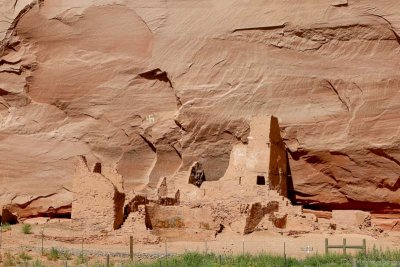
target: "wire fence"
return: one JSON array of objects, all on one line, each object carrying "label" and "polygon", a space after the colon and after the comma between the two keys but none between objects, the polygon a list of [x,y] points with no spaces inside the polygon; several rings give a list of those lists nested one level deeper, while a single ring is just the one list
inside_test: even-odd
[{"label": "wire fence", "polygon": [[[170,259],[176,256],[191,252],[206,255],[215,255],[216,266],[226,264],[227,259],[240,255],[264,255],[279,256],[282,260],[282,265],[289,258],[305,258],[315,255],[323,255],[327,253],[354,254],[360,252],[364,253],[374,248],[382,250],[388,249],[371,238],[366,240],[362,237],[327,236],[321,235],[292,237],[276,235],[262,237],[258,236],[244,236],[242,240],[236,237],[229,240],[217,240],[197,242],[193,241],[163,242],[152,244],[143,244],[137,243],[133,236],[120,234],[119,236],[103,237],[97,240],[85,235],[75,237],[47,235],[46,231],[38,229],[33,233],[23,234],[15,228],[8,231],[0,231],[0,245],[2,266],[112,266],[122,266],[125,262],[137,263],[145,261],[157,261],[162,266]],[[34,265],[39,260],[44,260],[51,263],[50,265]],[[394,266],[400,266],[396,261]],[[3,263],[8,260],[8,265]],[[250,238],[258,238],[252,241]]]}]

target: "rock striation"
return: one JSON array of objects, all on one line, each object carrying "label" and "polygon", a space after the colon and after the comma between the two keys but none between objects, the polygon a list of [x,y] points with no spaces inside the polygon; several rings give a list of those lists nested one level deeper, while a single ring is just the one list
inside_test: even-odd
[{"label": "rock striation", "polygon": [[[251,143],[249,136],[251,117],[274,113],[279,118],[283,138],[288,152],[289,170],[288,198],[309,208],[329,211],[340,209],[361,209],[377,214],[398,213],[400,209],[400,60],[400,15],[393,11],[400,10],[400,1],[345,0],[318,1],[260,0],[249,1],[227,0],[186,1],[134,0],[69,1],[53,0],[0,0],[0,156],[0,209],[21,219],[39,216],[70,216],[73,199],[73,185],[76,157],[85,155],[89,167],[100,161],[103,166],[114,166],[122,178],[127,196],[127,204],[139,192],[149,188],[156,189],[160,178],[167,177],[166,184],[175,182],[170,178],[189,169],[195,161],[201,164],[206,182],[222,183],[229,167],[232,151]],[[273,184],[279,188],[279,167]],[[257,213],[264,208],[263,204],[250,209]],[[176,198],[177,191],[171,189],[168,198]],[[185,201],[184,192],[180,189],[180,202]],[[195,184],[204,178],[196,174]]]}]

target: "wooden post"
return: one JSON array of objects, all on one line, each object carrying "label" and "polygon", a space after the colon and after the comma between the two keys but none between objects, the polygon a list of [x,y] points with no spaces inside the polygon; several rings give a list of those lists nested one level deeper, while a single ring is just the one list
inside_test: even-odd
[{"label": "wooden post", "polygon": [[366,240],[364,237],[363,242],[363,251],[365,255],[367,253]]},{"label": "wooden post", "polygon": [[346,238],[343,238],[343,254],[346,255]]},{"label": "wooden post", "polygon": [[165,241],[165,257],[167,261],[168,255],[168,250],[167,245],[167,241]]},{"label": "wooden post", "polygon": [[205,242],[205,253],[207,256],[208,252],[208,245],[206,240]]},{"label": "wooden post", "polygon": [[244,256],[245,252],[245,243],[243,240],[242,245],[242,253]]},{"label": "wooden post", "polygon": [[328,254],[328,238],[325,238],[325,254]]},{"label": "wooden post", "polygon": [[44,228],[41,233],[41,254],[43,257],[44,253]]},{"label": "wooden post", "polygon": [[84,248],[83,250],[84,244],[84,237],[82,233],[82,237],[81,250],[81,256],[83,260],[83,258],[84,252],[83,254]]},{"label": "wooden post", "polygon": [[107,255],[106,260],[106,267],[110,267],[110,257],[111,256]]},{"label": "wooden post", "polygon": [[287,267],[287,263],[286,250],[286,245],[284,241],[284,266]]},{"label": "wooden post", "polygon": [[222,256],[220,254],[219,257],[220,266],[222,266]]},{"label": "wooden post", "polygon": [[130,236],[130,260],[133,261],[133,236]]}]

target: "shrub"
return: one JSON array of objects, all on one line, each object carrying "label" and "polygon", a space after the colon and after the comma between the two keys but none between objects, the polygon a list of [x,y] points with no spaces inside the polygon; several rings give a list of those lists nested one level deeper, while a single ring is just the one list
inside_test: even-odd
[{"label": "shrub", "polygon": [[4,254],[3,266],[16,266],[17,263],[14,256],[8,252]]},{"label": "shrub", "polygon": [[32,228],[30,224],[22,224],[22,230],[23,234],[32,234]]},{"label": "shrub", "polygon": [[72,256],[70,252],[66,250],[64,250],[60,252],[60,259],[63,260],[71,260],[72,258]]},{"label": "shrub", "polygon": [[60,254],[59,250],[55,249],[57,248],[52,247],[48,253],[46,253],[46,256],[49,261],[58,261],[56,260],[60,259]]},{"label": "shrub", "polygon": [[11,225],[8,223],[3,223],[1,228],[3,232],[11,231]]},{"label": "shrub", "polygon": [[88,262],[89,261],[88,257],[83,254],[81,254],[76,258],[75,263],[77,265],[84,264]]},{"label": "shrub", "polygon": [[28,254],[24,252],[23,252],[19,254],[19,258],[24,261],[26,262],[27,261],[32,260],[32,257]]},{"label": "shrub", "polygon": [[36,259],[32,264],[32,267],[45,267],[45,266],[40,260]]}]

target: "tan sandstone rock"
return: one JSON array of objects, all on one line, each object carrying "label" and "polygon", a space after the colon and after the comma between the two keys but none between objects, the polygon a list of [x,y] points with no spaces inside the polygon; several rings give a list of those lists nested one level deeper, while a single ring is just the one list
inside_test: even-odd
[{"label": "tan sandstone rock", "polygon": [[368,227],[371,227],[371,214],[368,212],[366,212],[358,210],[333,210],[332,213],[332,220],[338,227],[347,228],[353,228],[360,229]]},{"label": "tan sandstone rock", "polygon": [[396,0],[375,1],[371,0],[356,1],[336,0],[321,1],[263,0],[241,1],[237,0],[171,1],[149,0],[91,0],[73,1],[51,0],[0,0],[0,157],[0,207],[12,205],[20,219],[39,216],[70,216],[73,198],[72,187],[76,156],[85,155],[90,166],[100,161],[104,166],[114,166],[123,177],[125,190],[132,196],[148,187],[155,189],[160,177],[177,177],[176,172],[187,172],[196,160],[201,164],[207,181],[221,181],[229,165],[232,149],[248,143],[250,121],[253,116],[271,114],[279,118],[283,138],[289,151],[290,174],[294,185],[288,187],[298,203],[321,210],[344,209],[363,209],[379,213],[400,212],[400,130],[399,126],[400,102],[400,37],[400,2]]}]

